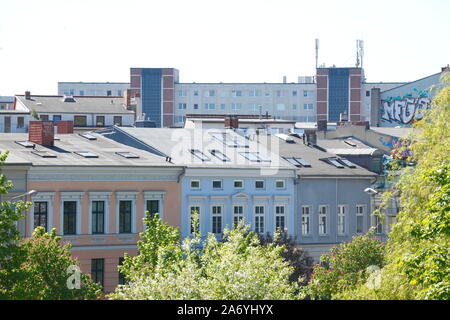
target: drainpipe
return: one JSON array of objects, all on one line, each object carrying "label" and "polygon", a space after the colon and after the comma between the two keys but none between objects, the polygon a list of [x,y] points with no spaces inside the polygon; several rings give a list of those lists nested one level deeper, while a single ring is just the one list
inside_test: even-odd
[{"label": "drainpipe", "polygon": [[182,171],[178,176],[177,179],[177,183],[180,183],[182,176],[184,176],[185,172],[185,166],[184,168],[183,166]]},{"label": "drainpipe", "polygon": [[338,206],[338,180],[336,177],[335,190],[335,204],[336,216],[335,214],[336,222],[335,228],[336,236],[336,245],[338,242],[338,227],[337,229],[338,223],[338,214],[337,210]]}]

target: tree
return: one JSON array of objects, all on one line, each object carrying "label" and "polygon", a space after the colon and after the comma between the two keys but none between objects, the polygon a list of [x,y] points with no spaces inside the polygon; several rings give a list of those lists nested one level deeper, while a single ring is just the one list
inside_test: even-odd
[{"label": "tree", "polygon": [[312,299],[330,299],[334,298],[341,293],[356,286],[360,282],[365,282],[373,272],[381,268],[384,264],[385,245],[381,241],[371,238],[370,234],[354,236],[351,242],[342,243],[338,246],[330,250],[330,253],[323,254],[321,257],[321,263],[314,266],[312,275],[309,283],[305,291]]},{"label": "tree", "polygon": [[[302,281],[302,285],[305,285],[309,279],[312,271],[313,263],[313,258],[309,256],[307,252],[299,247],[295,242],[295,238],[287,235],[288,234],[284,232],[277,238],[276,245],[284,246],[285,250],[283,251],[282,256],[289,264],[293,269],[293,273],[289,276],[290,281],[295,282]],[[268,234],[260,236],[260,241],[263,246],[274,243],[274,239],[268,232]]]},{"label": "tree", "polygon": [[[209,234],[203,243],[195,227],[193,239],[188,237],[180,243],[179,233],[176,228],[163,224],[159,217],[156,215],[145,219],[147,227],[139,244],[139,255],[135,257],[125,257],[124,266],[120,268],[129,280],[128,284],[118,287],[114,293],[109,296],[113,299],[242,299],[248,300],[261,299],[293,299],[301,297],[296,294],[297,284],[289,281],[289,277],[293,270],[282,258],[283,247],[272,243],[262,247],[256,234],[249,231],[247,226],[242,223],[233,230],[225,229],[223,236],[224,240],[219,242],[214,234]],[[148,243],[151,239],[155,239],[156,245]],[[194,216],[194,223],[198,225],[198,217]]]},{"label": "tree", "polygon": [[[78,261],[71,258],[70,245],[61,245],[61,237],[57,237],[55,228],[49,235],[42,226],[37,228],[30,239],[22,239],[15,224],[23,217],[22,213],[30,207],[31,203],[22,201],[14,202],[6,201],[0,203],[0,299],[93,299],[97,297],[100,291],[100,286],[93,283],[89,276],[80,274],[80,289],[68,289],[67,280],[71,276],[67,272],[68,267],[73,265],[78,266]],[[13,187],[11,182],[1,173],[0,178],[0,193],[7,194]],[[6,159],[8,152],[0,154],[0,168]]]},{"label": "tree", "polygon": [[347,293],[347,297],[357,299],[450,299],[450,156],[450,86],[450,73],[446,72],[441,78],[442,88],[433,99],[432,108],[425,111],[423,119],[415,123],[413,133],[408,137],[410,154],[406,162],[416,164],[402,170],[400,179],[394,188],[400,193],[401,209],[390,233],[387,245],[387,264],[381,271],[381,285],[376,288],[371,288],[362,284],[354,290]]}]

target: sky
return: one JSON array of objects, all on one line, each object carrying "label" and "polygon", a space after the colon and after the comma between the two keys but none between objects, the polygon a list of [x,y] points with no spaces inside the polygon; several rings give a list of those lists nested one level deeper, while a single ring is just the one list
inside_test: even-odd
[{"label": "sky", "polygon": [[356,39],[364,40],[363,65],[367,82],[382,82],[412,81],[440,72],[441,68],[450,63],[450,0],[376,0],[328,0],[237,0],[125,0],[0,0],[0,95],[23,94],[27,89],[33,94],[57,94],[57,81],[114,82],[129,82],[129,67],[172,67],[180,70],[180,82],[282,82],[283,76],[290,82],[296,82],[299,76],[311,76],[315,74],[315,38],[319,39],[319,65],[343,67],[355,66],[356,60]]}]

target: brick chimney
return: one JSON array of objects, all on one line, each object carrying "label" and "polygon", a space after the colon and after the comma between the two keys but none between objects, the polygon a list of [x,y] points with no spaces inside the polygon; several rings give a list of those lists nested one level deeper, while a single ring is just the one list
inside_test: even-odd
[{"label": "brick chimney", "polygon": [[224,124],[225,128],[236,129],[240,128],[239,127],[239,120],[237,116],[228,115],[230,116],[226,116],[224,120]]},{"label": "brick chimney", "polygon": [[38,144],[45,146],[54,146],[54,121],[29,121],[29,141]]},{"label": "brick chimney", "polygon": [[124,92],[123,96],[124,100],[123,98],[123,104],[126,106],[130,106],[131,104],[131,91],[130,89],[126,89]]},{"label": "brick chimney", "polygon": [[60,134],[72,134],[73,132],[73,121],[63,121],[59,120],[57,124],[57,133]]},{"label": "brick chimney", "polygon": [[327,131],[327,120],[317,120],[317,130],[320,131]]},{"label": "brick chimney", "polygon": [[30,91],[25,91],[25,99],[30,100],[31,99],[31,95]]}]

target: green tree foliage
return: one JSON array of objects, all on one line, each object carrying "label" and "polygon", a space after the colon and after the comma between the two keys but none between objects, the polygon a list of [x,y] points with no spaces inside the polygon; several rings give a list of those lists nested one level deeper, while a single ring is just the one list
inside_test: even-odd
[{"label": "green tree foliage", "polygon": [[[126,285],[119,286],[114,293],[109,296],[113,299],[245,299],[251,300],[260,299],[294,299],[300,297],[295,293],[298,288],[297,284],[289,281],[289,277],[293,270],[282,258],[284,247],[272,243],[262,247],[259,241],[258,236],[242,224],[233,230],[225,229],[223,236],[224,240],[219,242],[213,234],[209,234],[206,239],[202,242],[198,233],[195,233],[193,238],[185,238],[181,244],[177,229],[162,223],[160,217],[156,216],[146,218],[147,230],[141,235],[142,239],[139,243],[139,255],[135,257],[126,257],[123,265],[120,269],[129,281]],[[198,224],[198,218],[194,218],[194,223]],[[153,240],[153,244],[148,243]]]},{"label": "green tree foliage", "polygon": [[313,299],[330,299],[334,298],[341,293],[354,287],[360,282],[365,282],[372,273],[374,271],[380,268],[384,265],[384,257],[385,245],[378,240],[372,238],[368,235],[359,235],[353,237],[351,242],[342,243],[338,246],[330,250],[330,253],[323,254],[321,257],[321,263],[314,266],[312,275],[309,283],[306,289],[306,293]]},{"label": "green tree foliage", "polygon": [[295,243],[295,239],[292,237],[287,235],[284,231],[277,239],[275,239],[269,234],[264,235],[260,235],[260,241],[262,245],[267,245],[272,243],[276,240],[276,245],[283,246],[286,248],[282,254],[282,256],[289,264],[294,270],[290,276],[290,280],[294,282],[302,281],[302,285],[305,285],[309,279],[312,271],[313,263],[313,259],[306,251],[302,249]]},{"label": "green tree foliage", "polygon": [[387,264],[381,271],[381,286],[377,288],[372,288],[362,285],[352,292],[347,292],[347,297],[359,299],[450,299],[450,192],[450,76],[448,72],[442,76],[442,88],[434,98],[432,108],[424,112],[424,118],[413,125],[416,129],[408,139],[410,143],[408,147],[411,152],[407,162],[416,164],[412,167],[407,167],[402,171],[399,182],[395,186],[396,192],[400,192],[400,199],[402,208],[397,217],[397,221],[389,235],[388,245]]},{"label": "green tree foliage", "polygon": [[[23,212],[29,208],[32,203],[20,201],[14,202],[6,201],[0,203],[0,299],[92,299],[97,297],[100,291],[100,286],[92,282],[89,276],[81,274],[81,288],[70,290],[67,285],[67,279],[71,275],[67,273],[67,268],[72,265],[78,265],[77,260],[71,258],[70,245],[61,246],[61,238],[57,236],[54,228],[49,235],[42,227],[36,228],[31,238],[22,240],[15,224],[24,217]],[[1,173],[0,178],[0,194],[6,194],[13,188],[12,183]],[[0,154],[0,166],[5,162],[8,152]]]}]

